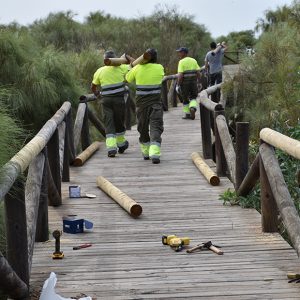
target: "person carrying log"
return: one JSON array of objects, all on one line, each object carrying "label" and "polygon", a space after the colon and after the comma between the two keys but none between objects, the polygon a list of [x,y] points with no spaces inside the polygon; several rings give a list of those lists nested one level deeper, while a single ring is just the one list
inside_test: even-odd
[{"label": "person carrying log", "polygon": [[198,94],[197,80],[200,82],[200,68],[197,62],[194,58],[188,56],[188,48],[184,47],[181,47],[176,50],[180,59],[178,65],[178,76],[176,90],[177,93],[180,94],[183,102],[183,119],[190,119],[195,120],[195,115],[197,108],[197,103],[196,99]]},{"label": "person carrying log", "polygon": [[161,85],[164,74],[164,69],[162,65],[157,63],[157,51],[154,49],[148,49],[145,53],[149,53],[151,58],[146,63],[137,65],[128,72],[125,79],[130,83],[135,81],[136,85],[136,95],[137,117],[137,129],[140,134],[139,140],[143,156],[145,160],[151,159],[154,164],[160,163],[161,149],[161,135],[163,131],[163,111],[161,99]]},{"label": "person carrying log", "polygon": [[[100,68],[95,72],[91,86],[92,92],[97,96],[101,95],[101,103],[103,108],[106,139],[106,145],[108,153],[108,157],[115,157],[117,151],[122,154],[129,146],[129,144],[125,137],[125,102],[124,95],[126,91],[125,86],[125,76],[128,71],[128,65],[121,65],[119,66],[104,66]],[[104,60],[110,58],[115,58],[116,56],[113,51],[106,51],[104,54]],[[97,86],[101,86],[101,93],[98,89]]]}]

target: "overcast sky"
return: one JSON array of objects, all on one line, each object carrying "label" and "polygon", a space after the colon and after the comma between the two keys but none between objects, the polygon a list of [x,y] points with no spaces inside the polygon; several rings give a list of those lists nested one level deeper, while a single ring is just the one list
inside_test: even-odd
[{"label": "overcast sky", "polygon": [[71,10],[77,14],[76,20],[82,21],[91,12],[102,10],[113,15],[128,18],[132,18],[140,16],[152,14],[157,3],[172,5],[176,5],[180,12],[186,13],[194,15],[196,23],[204,24],[213,37],[217,37],[221,35],[226,35],[232,31],[239,31],[243,30],[254,29],[257,19],[263,16],[264,11],[268,9],[274,9],[285,4],[289,5],[294,1],[290,0],[168,0],[124,0],[120,1],[116,0],[31,0],[0,0],[0,24],[6,24],[15,21],[23,25],[27,25],[31,23],[36,19],[45,18],[50,12],[54,12]]}]

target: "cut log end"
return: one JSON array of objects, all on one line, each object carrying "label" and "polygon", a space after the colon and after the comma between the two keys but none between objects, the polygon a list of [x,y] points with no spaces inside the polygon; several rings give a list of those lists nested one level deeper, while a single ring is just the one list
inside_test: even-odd
[{"label": "cut log end", "polygon": [[137,218],[138,217],[142,214],[142,209],[141,205],[137,204],[134,204],[130,209],[130,213],[133,217]]},{"label": "cut log end", "polygon": [[220,182],[220,180],[218,176],[212,176],[210,179],[210,184],[213,186],[218,186]]},{"label": "cut log end", "polygon": [[83,163],[82,159],[81,159],[77,157],[76,157],[74,161],[73,162],[73,166],[82,166],[83,164]]},{"label": "cut log end", "polygon": [[109,58],[105,58],[104,61],[104,65],[108,66],[111,65],[111,60]]}]

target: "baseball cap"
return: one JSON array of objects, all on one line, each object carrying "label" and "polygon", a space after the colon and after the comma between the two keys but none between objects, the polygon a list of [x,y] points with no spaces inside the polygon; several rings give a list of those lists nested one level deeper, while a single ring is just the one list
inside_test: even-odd
[{"label": "baseball cap", "polygon": [[181,47],[177,49],[176,48],[176,52],[183,52],[188,53],[188,48],[184,47]]}]

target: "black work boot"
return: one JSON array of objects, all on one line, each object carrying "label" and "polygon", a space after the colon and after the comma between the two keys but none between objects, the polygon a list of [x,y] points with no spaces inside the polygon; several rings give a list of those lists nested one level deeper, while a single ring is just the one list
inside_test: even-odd
[{"label": "black work boot", "polygon": [[190,114],[186,114],[181,118],[184,119],[191,119],[191,115]]},{"label": "black work boot", "polygon": [[108,153],[108,157],[115,157],[116,153],[117,155],[117,150],[113,149],[115,150],[109,150]]},{"label": "black work boot", "polygon": [[153,164],[159,164],[160,162],[160,158],[151,158]]},{"label": "black work boot", "polygon": [[193,107],[191,107],[190,110],[190,119],[192,120],[196,119],[195,118],[196,109]]},{"label": "black work boot", "polygon": [[118,151],[120,154],[124,153],[124,151],[129,147],[129,143],[126,139],[124,146],[122,146],[118,147]]}]

